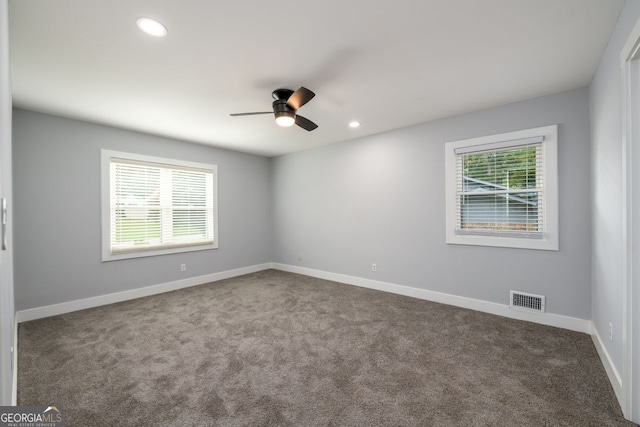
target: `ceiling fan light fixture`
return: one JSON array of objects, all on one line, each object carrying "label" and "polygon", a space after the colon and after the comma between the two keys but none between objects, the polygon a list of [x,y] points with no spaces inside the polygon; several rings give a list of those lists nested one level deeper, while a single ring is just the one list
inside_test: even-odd
[{"label": "ceiling fan light fixture", "polygon": [[[312,131],[319,127],[317,124],[303,116],[296,114],[297,110],[302,106],[309,102],[315,95],[312,91],[304,87],[300,87],[296,92],[289,89],[277,89],[271,94],[274,100],[272,104],[273,111],[277,125],[283,127],[290,127],[295,125],[307,131]],[[251,116],[256,115],[271,114],[271,112],[263,111],[261,112],[231,113],[230,116]]]},{"label": "ceiling fan light fixture", "polygon": [[168,32],[166,27],[161,23],[151,18],[139,17],[136,22],[137,26],[144,32],[150,35],[157,37],[162,37],[166,36]]},{"label": "ceiling fan light fixture", "polygon": [[277,124],[282,127],[289,127],[295,124],[295,119],[292,113],[286,112],[277,112],[276,115],[276,119],[275,119]]}]

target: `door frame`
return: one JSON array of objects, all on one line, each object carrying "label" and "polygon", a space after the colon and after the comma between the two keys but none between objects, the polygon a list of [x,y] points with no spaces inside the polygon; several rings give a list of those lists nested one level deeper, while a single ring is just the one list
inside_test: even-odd
[{"label": "door frame", "polygon": [[[634,238],[634,213],[640,216],[640,197],[633,198],[634,185],[640,190],[640,176],[634,176],[635,162],[640,162],[640,120],[636,119],[640,116],[640,20],[638,20],[620,54],[622,77],[622,132],[623,150],[622,154],[623,214],[623,326],[622,336],[623,354],[622,399],[621,405],[625,417],[640,424],[640,369],[632,369],[640,366],[640,327],[633,325],[640,325],[640,274],[633,272],[640,272],[640,261],[634,260],[634,247],[640,248],[640,238]],[[636,227],[640,226],[640,221],[636,221]]]}]

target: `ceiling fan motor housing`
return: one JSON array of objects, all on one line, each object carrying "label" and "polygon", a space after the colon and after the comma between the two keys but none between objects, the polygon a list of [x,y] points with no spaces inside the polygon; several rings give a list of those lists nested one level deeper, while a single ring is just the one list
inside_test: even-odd
[{"label": "ceiling fan motor housing", "polygon": [[287,89],[276,89],[272,94],[272,96],[275,100],[272,105],[275,117],[288,116],[294,118],[297,110],[292,108],[287,105],[287,101],[294,91]]},{"label": "ceiling fan motor housing", "polygon": [[286,100],[279,99],[281,100],[275,100],[272,105],[273,105],[273,110],[276,117],[283,116],[287,116],[294,117],[297,110],[294,109],[288,106]]}]

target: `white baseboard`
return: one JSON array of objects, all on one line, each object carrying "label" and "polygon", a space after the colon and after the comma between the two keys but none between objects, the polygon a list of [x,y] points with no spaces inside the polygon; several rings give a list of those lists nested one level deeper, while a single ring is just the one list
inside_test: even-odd
[{"label": "white baseboard", "polygon": [[272,263],[272,268],[280,270],[367,288],[408,296],[416,298],[456,306],[515,319],[527,321],[589,334],[591,333],[591,321],[550,313],[537,313],[521,311],[512,309],[507,305],[438,292],[373,280],[285,264]]},{"label": "white baseboard", "polygon": [[550,313],[536,313],[514,310],[507,305],[480,300],[444,293],[432,291],[368,279],[285,264],[275,263],[265,263],[256,265],[140,288],[116,293],[23,310],[16,312],[17,323],[29,321],[85,309],[124,301],[171,291],[221,280],[272,268],[338,282],[412,297],[474,310],[502,316],[576,331],[591,334],[591,321]]},{"label": "white baseboard", "polygon": [[623,396],[622,377],[616,369],[611,357],[607,351],[605,346],[593,322],[591,322],[591,336],[598,354],[603,365],[618,401],[623,408]]},{"label": "white baseboard", "polygon": [[18,359],[18,325],[17,314],[14,318],[13,346],[12,365],[12,388],[11,405],[17,406],[17,397]]},{"label": "white baseboard", "polygon": [[246,267],[169,282],[126,291],[120,292],[51,305],[18,311],[16,314],[17,323],[29,321],[85,309],[158,294],[226,279],[267,269],[272,267],[272,263],[265,263]]}]

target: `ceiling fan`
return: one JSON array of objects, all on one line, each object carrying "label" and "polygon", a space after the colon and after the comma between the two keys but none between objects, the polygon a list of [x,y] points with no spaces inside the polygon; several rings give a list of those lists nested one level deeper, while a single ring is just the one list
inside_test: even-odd
[{"label": "ceiling fan", "polygon": [[301,87],[295,92],[289,89],[277,89],[271,94],[275,101],[272,103],[273,111],[263,112],[233,113],[229,115],[234,116],[244,116],[268,114],[274,114],[278,125],[284,127],[288,127],[295,124],[308,131],[312,131],[318,127],[315,123],[304,117],[296,114],[298,109],[310,101],[316,94],[305,87]]}]

